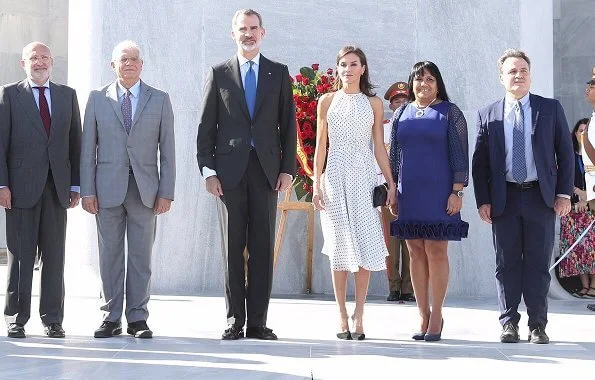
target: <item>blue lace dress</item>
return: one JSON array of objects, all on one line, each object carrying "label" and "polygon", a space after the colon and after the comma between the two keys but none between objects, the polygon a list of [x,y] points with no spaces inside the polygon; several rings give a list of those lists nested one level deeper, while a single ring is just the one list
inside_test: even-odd
[{"label": "blue lace dress", "polygon": [[390,159],[394,178],[398,180],[398,219],[391,223],[391,234],[399,239],[460,240],[467,237],[469,224],[461,220],[460,213],[450,216],[446,212],[448,198],[452,191],[453,182],[468,185],[469,169],[467,127],[463,114],[455,104],[444,101],[426,108],[422,116],[416,116],[416,107],[410,103],[403,106],[395,112],[392,129]]}]

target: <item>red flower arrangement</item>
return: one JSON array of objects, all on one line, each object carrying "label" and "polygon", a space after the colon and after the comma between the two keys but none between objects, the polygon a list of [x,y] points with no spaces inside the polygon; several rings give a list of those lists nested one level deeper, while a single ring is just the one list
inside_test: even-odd
[{"label": "red flower arrangement", "polygon": [[313,170],[313,162],[316,143],[317,117],[317,106],[320,96],[330,91],[334,85],[333,69],[329,68],[326,72],[319,71],[319,64],[314,63],[309,67],[302,67],[299,74],[295,74],[295,78],[291,78],[294,101],[296,106],[297,135],[297,151],[298,171],[293,183],[293,187],[298,200],[304,200],[308,202],[312,201],[313,184],[312,180]]}]

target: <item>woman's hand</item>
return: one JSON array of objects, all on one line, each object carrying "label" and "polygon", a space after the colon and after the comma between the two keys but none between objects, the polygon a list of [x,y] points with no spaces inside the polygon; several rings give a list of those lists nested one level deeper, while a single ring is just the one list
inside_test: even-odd
[{"label": "woman's hand", "polygon": [[324,198],[322,189],[318,186],[315,185],[313,192],[312,202],[315,209],[318,210],[323,210],[325,209]]},{"label": "woman's hand", "polygon": [[459,213],[462,207],[462,198],[460,197],[455,194],[451,194],[448,198],[446,211],[449,216],[455,215],[455,214]]},{"label": "woman's hand", "polygon": [[575,192],[577,195],[579,199],[579,201],[587,201],[587,198],[586,191],[584,191],[580,189],[576,189]]},{"label": "woman's hand", "polygon": [[394,183],[387,188],[387,197],[386,206],[390,206],[396,204],[397,200],[396,191],[396,187]]},{"label": "woman's hand", "polygon": [[587,201],[584,201],[582,200],[575,204],[575,211],[578,212],[584,212],[588,211],[588,205]]}]

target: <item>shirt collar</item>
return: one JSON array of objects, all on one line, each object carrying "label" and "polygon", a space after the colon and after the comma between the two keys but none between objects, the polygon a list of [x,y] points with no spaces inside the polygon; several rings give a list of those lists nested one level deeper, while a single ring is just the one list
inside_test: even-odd
[{"label": "shirt collar", "polygon": [[[140,91],[140,80],[139,80],[129,89],[128,89],[134,98],[138,98]],[[119,92],[119,97],[123,96],[126,93],[127,89],[122,86],[119,81],[116,81]]]},{"label": "shirt collar", "polygon": [[49,79],[41,86],[40,86],[35,83],[29,78],[27,78],[27,82],[28,82],[31,88],[38,87],[44,87],[49,88],[50,81]]},{"label": "shirt collar", "polygon": [[[245,57],[238,53],[237,56],[240,67],[247,63],[249,60],[245,58]],[[261,55],[259,52],[251,61],[258,67]]]},{"label": "shirt collar", "polygon": [[[505,97],[506,105],[509,107],[511,107],[518,101],[507,93]],[[519,100],[521,104],[522,107],[525,108],[529,102],[530,94],[531,93],[528,93],[520,99]]]}]

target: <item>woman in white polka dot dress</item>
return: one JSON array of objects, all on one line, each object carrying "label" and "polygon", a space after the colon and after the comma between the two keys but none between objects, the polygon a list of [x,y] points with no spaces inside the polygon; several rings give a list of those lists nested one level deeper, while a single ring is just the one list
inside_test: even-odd
[{"label": "woman in white polka dot dress", "polygon": [[[340,316],[340,332],[336,335],[342,339],[364,339],[363,322],[364,305],[371,271],[380,271],[386,268],[385,258],[388,254],[382,230],[379,212],[372,205],[372,193],[377,181],[374,163],[376,159],[389,185],[387,204],[393,204],[395,199],[395,186],[383,140],[383,103],[373,92],[368,75],[367,59],[361,49],[351,46],[347,46],[341,49],[337,57],[337,77],[335,83],[335,92],[326,94],[320,98],[318,105],[317,144],[314,160],[314,187],[313,202],[316,209],[321,210],[321,220],[324,239],[323,253],[329,257],[333,278],[333,285]],[[346,302],[347,277],[349,272],[353,272],[355,279],[356,306],[352,317],[353,331],[350,330]],[[329,145],[326,172],[322,175],[326,154],[327,138]]]}]

